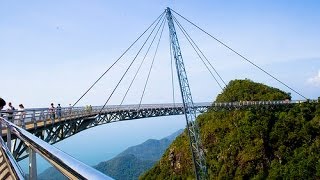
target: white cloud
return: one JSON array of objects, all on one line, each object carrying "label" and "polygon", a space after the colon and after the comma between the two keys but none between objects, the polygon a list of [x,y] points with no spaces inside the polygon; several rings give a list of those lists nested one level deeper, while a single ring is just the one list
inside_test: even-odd
[{"label": "white cloud", "polygon": [[320,86],[320,71],[319,69],[318,74],[316,74],[316,75],[312,77],[307,80],[308,83],[314,86]]}]

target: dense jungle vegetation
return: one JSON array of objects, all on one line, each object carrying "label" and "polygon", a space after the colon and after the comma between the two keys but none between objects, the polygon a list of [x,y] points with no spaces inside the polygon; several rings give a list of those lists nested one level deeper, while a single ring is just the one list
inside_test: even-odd
[{"label": "dense jungle vegetation", "polygon": [[[197,121],[200,128],[202,143],[204,148],[208,170],[209,179],[316,179],[320,179],[320,107],[319,103],[307,102],[306,103],[285,105],[283,106],[272,106],[254,107],[243,109],[224,109],[217,111],[213,109],[197,117]],[[159,162],[150,170],[140,177],[140,179],[194,179],[194,173],[187,133],[185,130],[169,147]],[[219,94],[216,101],[224,102],[229,101],[275,100],[280,100],[291,99],[290,94],[274,88],[258,83],[257,83],[247,80],[237,80],[231,81],[221,94]]]}]

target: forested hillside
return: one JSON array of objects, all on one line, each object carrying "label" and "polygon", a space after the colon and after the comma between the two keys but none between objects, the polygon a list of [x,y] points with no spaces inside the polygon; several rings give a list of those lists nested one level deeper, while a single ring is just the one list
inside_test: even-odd
[{"label": "forested hillside", "polygon": [[276,88],[270,87],[266,85],[259,83],[254,82],[250,80],[246,79],[247,80],[233,80],[229,82],[225,89],[222,93],[218,95],[216,101],[219,102],[224,102],[245,101],[257,101],[276,100],[280,100],[291,99],[290,94],[282,91]]},{"label": "forested hillside", "polygon": [[[302,104],[288,105],[279,107],[269,106],[245,109],[231,110],[210,111],[201,115],[197,119],[200,128],[201,138],[204,146],[208,170],[209,179],[247,179],[251,178],[260,179],[320,179],[320,105],[317,103],[304,103]],[[158,163],[149,171],[139,178],[141,179],[194,179],[193,167],[187,134],[186,131],[172,143]],[[217,97],[217,101],[237,101],[260,100],[278,100],[291,99],[290,94],[283,92],[278,89],[269,87],[265,85],[253,82],[249,80],[235,80],[230,82],[223,92]]]},{"label": "forested hillside", "polygon": [[150,139],[141,144],[127,148],[126,150],[119,154],[114,158],[100,163],[94,167],[103,173],[107,174],[115,179],[127,180],[136,179],[143,173],[149,169],[160,159],[164,152],[176,137],[181,134],[183,130],[181,129],[174,133],[169,136],[159,140]]}]

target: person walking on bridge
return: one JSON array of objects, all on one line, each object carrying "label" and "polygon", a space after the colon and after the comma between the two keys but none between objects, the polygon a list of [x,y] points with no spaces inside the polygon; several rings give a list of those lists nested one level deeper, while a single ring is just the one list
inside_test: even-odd
[{"label": "person walking on bridge", "polygon": [[69,109],[68,107],[69,115],[71,115],[72,111],[72,107],[73,107],[70,103],[69,105]]},{"label": "person walking on bridge", "polygon": [[23,105],[24,104],[19,104],[18,113],[16,115],[15,121],[14,123],[19,126],[24,125],[24,121],[26,114],[25,109]]},{"label": "person walking on bridge", "polygon": [[0,110],[4,109],[3,108],[6,104],[5,100],[0,97]]},{"label": "person walking on bridge", "polygon": [[49,109],[50,118],[54,120],[55,118],[55,108],[53,103],[51,103],[51,107]]},{"label": "person walking on bridge", "polygon": [[11,102],[8,103],[9,107],[7,110],[8,112],[8,120],[12,122],[13,117],[14,115],[13,114],[15,110],[15,108],[13,107]]},{"label": "person walking on bridge", "polygon": [[61,113],[62,108],[61,107],[59,103],[56,109],[58,119],[59,118],[61,118],[62,112]]}]

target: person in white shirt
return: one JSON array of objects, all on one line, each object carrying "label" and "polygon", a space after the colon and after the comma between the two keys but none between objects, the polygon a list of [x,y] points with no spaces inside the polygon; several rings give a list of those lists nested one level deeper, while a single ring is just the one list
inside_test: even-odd
[{"label": "person in white shirt", "polygon": [[15,123],[15,124],[20,125],[21,125],[23,120],[24,120],[25,116],[26,113],[25,113],[23,104],[20,104],[18,109],[18,113],[16,114]]}]

